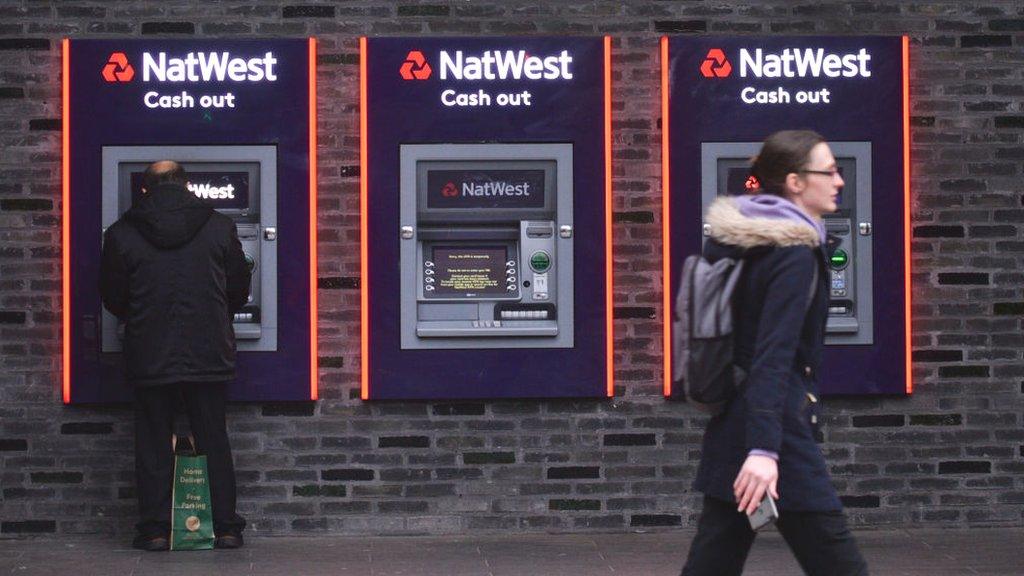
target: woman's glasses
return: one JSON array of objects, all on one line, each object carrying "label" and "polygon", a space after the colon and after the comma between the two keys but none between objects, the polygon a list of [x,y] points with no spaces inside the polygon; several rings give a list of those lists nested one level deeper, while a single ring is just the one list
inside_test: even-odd
[{"label": "woman's glasses", "polygon": [[799,170],[800,173],[804,173],[815,174],[823,175],[831,177],[835,177],[837,175],[841,175],[841,170],[835,168],[830,170]]}]

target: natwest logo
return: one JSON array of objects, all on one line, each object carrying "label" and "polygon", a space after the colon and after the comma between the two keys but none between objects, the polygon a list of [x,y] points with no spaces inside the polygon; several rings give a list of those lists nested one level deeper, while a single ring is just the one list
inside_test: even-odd
[{"label": "natwest logo", "polygon": [[408,53],[405,61],[400,68],[400,74],[404,80],[426,80],[431,76],[432,70],[421,51],[413,50]]},{"label": "natwest logo", "polygon": [[819,77],[823,75],[831,78],[844,77],[849,78],[858,76],[866,78],[872,76],[868,66],[871,56],[864,47],[855,53],[840,54],[827,52],[821,48],[792,49],[787,48],[778,53],[767,53],[759,48],[751,52],[746,49],[740,49],[740,76],[745,77],[749,75],[761,78]]},{"label": "natwest logo", "polygon": [[483,183],[471,182],[464,182],[462,185],[462,196],[530,196],[530,186],[529,182],[525,182],[514,184],[510,182],[496,181],[481,182]]},{"label": "natwest logo", "polygon": [[449,198],[454,197],[459,194],[458,190],[456,186],[453,182],[449,182],[441,189],[441,196]]},{"label": "natwest logo", "polygon": [[229,80],[235,82],[277,81],[277,76],[274,67],[278,62],[273,52],[266,52],[264,56],[248,58],[232,57],[230,53],[226,52],[189,52],[183,57],[170,57],[164,52],[157,53],[155,57],[148,52],[143,52],[143,82],[149,82],[151,77],[160,82],[204,82]]},{"label": "natwest logo", "polygon": [[102,76],[106,82],[127,82],[131,81],[135,73],[133,67],[129,64],[125,53],[121,52],[115,52],[110,55],[107,63],[102,70]]},{"label": "natwest logo", "polygon": [[230,183],[221,187],[214,186],[209,183],[196,184],[190,183],[186,186],[196,197],[204,199],[234,199],[234,186]]},{"label": "natwest logo", "polygon": [[440,78],[444,80],[450,77],[459,80],[496,80],[519,79],[538,80],[572,79],[573,75],[570,69],[573,59],[566,49],[559,54],[545,57],[528,55],[525,50],[486,51],[478,55],[466,55],[460,50],[456,50],[453,55],[446,51],[440,51]]},{"label": "natwest logo", "polygon": [[724,78],[729,76],[732,70],[732,65],[726,58],[724,52],[720,49],[714,48],[709,50],[705,59],[700,68],[701,74],[706,78],[718,77],[719,78]]}]

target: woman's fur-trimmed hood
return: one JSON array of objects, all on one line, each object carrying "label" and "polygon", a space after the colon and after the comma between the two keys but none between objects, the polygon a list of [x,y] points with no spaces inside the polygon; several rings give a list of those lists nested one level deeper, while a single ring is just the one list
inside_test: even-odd
[{"label": "woman's fur-trimmed hood", "polygon": [[788,219],[762,218],[749,217],[742,214],[736,199],[722,196],[714,200],[709,209],[705,221],[710,226],[710,237],[722,244],[748,249],[760,246],[776,246],[780,247],[801,246],[816,247],[820,245],[820,235],[811,225]]}]

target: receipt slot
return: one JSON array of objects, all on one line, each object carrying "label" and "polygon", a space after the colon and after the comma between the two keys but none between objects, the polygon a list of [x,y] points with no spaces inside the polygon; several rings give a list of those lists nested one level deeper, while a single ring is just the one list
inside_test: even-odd
[{"label": "receipt slot", "polygon": [[[825,344],[873,344],[874,338],[872,231],[871,142],[829,142],[844,184],[837,200],[838,210],[823,217],[827,232],[837,241],[832,248],[828,271],[830,294]],[[719,195],[740,195],[745,193],[751,158],[757,154],[761,146],[760,142],[707,143],[701,144],[701,213],[705,214],[712,201]],[[701,228],[707,235],[706,225]]]},{"label": "receipt slot", "polygon": [[[275,351],[277,347],[277,181],[276,148],[272,146],[108,146],[103,148],[102,195],[102,225],[104,230],[111,225],[141,197],[142,175],[150,163],[164,159],[176,159],[188,174],[188,189],[235,222],[242,248],[252,273],[249,299],[246,305],[234,315],[233,324],[238,351]],[[102,352],[120,352],[123,335],[117,319],[104,308],[101,320]]]},{"label": "receipt slot", "polygon": [[401,146],[401,345],[403,349],[460,348],[540,348],[573,346],[573,291],[572,146],[568,144],[429,144]]}]

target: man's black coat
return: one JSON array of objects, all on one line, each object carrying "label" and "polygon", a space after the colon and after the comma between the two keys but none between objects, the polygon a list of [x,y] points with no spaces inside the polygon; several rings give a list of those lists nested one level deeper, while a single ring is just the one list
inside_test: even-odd
[{"label": "man's black coat", "polygon": [[[817,232],[811,226],[787,220],[756,219],[743,216],[730,198],[720,198],[707,213],[712,235],[705,246],[704,257],[712,262],[725,257],[746,256],[747,262],[734,295],[735,362],[749,373],[738,396],[728,406],[724,413],[711,419],[706,430],[695,488],[709,496],[733,502],[733,484],[750,449],[773,451],[779,455],[778,505],[781,510],[826,511],[842,509],[830,480],[822,453],[815,441],[818,387],[817,382],[827,317],[828,293],[825,255]],[[811,299],[811,287],[817,267],[817,287]]]},{"label": "man's black coat", "polygon": [[235,338],[232,323],[233,314],[245,305],[249,294],[251,274],[245,260],[234,222],[197,198],[182,185],[164,184],[156,187],[105,232],[100,277],[103,303],[110,312],[125,322],[124,348],[128,381],[137,387],[182,382],[225,381],[235,377]]}]

